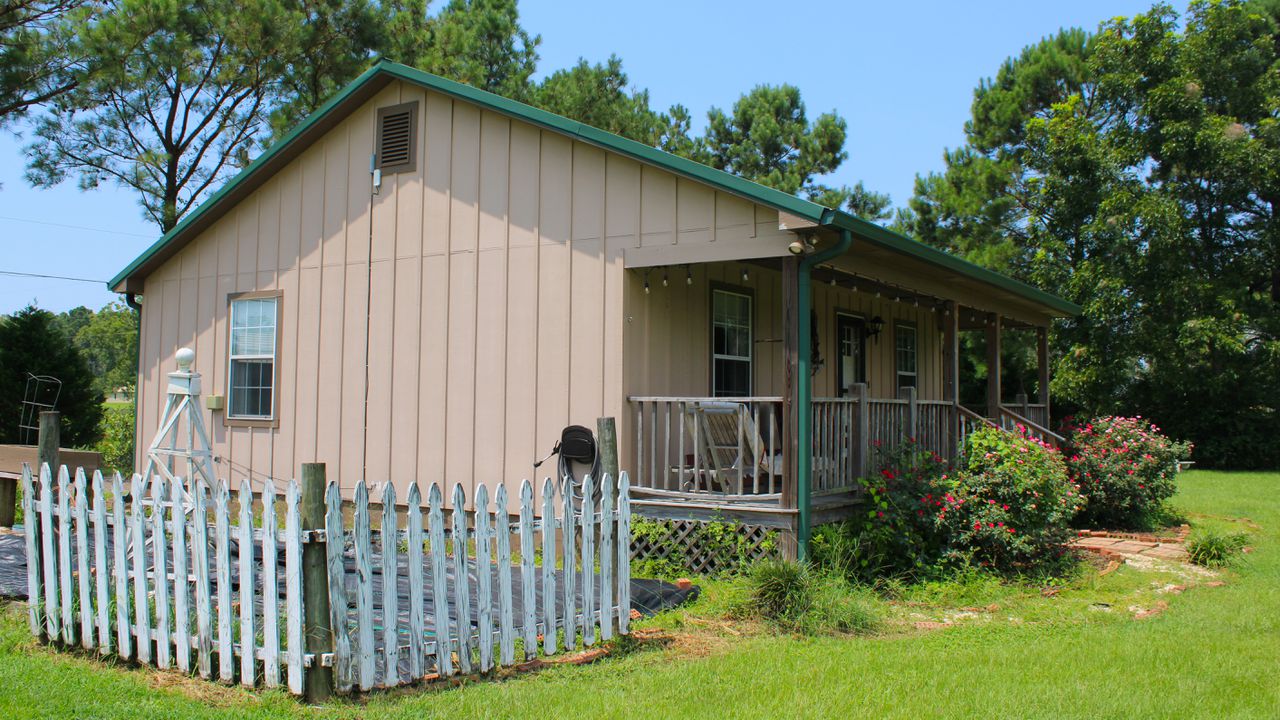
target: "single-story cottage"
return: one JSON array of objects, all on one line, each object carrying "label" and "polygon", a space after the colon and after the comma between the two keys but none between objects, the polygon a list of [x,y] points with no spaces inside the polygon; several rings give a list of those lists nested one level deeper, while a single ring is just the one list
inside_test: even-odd
[{"label": "single-story cottage", "polygon": [[[362,479],[405,486],[414,481],[474,484],[521,481],[570,424],[593,426],[602,415],[618,418],[620,467],[631,472],[638,513],[673,518],[732,517],[792,534],[846,506],[853,481],[873,464],[871,447],[911,437],[945,455],[974,422],[1019,423],[1050,440],[1046,330],[1053,319],[1078,313],[1077,306],[869,222],[529,106],[397,64],[382,62],[363,74],[169,231],[109,283],[142,305],[137,438],[139,462],[157,429],[177,349],[192,347],[207,392],[205,413],[219,474],[234,479],[291,478],[303,462],[323,462],[345,489]],[[1038,333],[1041,370],[1038,397],[1010,403],[991,371],[986,408],[964,408],[958,398],[957,338],[963,330],[985,331],[998,369],[1000,336],[1006,328]]]}]

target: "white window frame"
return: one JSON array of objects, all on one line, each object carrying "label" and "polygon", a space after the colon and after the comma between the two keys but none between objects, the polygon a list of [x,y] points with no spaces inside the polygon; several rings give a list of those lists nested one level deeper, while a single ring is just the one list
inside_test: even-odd
[{"label": "white window frame", "polygon": [[[905,386],[902,381],[904,376],[909,376],[912,381],[909,385],[919,390],[919,335],[917,327],[913,323],[895,322],[894,327],[894,337],[895,393]],[[910,333],[912,340],[912,346],[910,350],[912,370],[908,371],[902,369],[902,349],[899,344],[899,339]]]},{"label": "white window frame", "polygon": [[[229,424],[273,426],[277,423],[280,373],[279,368],[281,304],[281,292],[253,292],[228,296],[228,311],[227,358],[225,420]],[[270,386],[271,398],[269,414],[235,414],[233,380],[235,376],[234,369],[237,362],[270,360],[271,364]],[[237,307],[247,307],[247,301],[270,301],[274,309],[270,354],[252,353],[234,353],[233,337],[236,329]]]},{"label": "white window frame", "polygon": [[[754,365],[753,355],[754,341],[753,327],[754,319],[754,297],[750,292],[722,287],[713,287],[710,310],[711,318],[711,394],[719,398],[716,371],[716,360],[725,360],[745,362],[747,366],[747,386],[745,394],[741,396],[723,396],[732,397],[751,396],[753,383]],[[719,353],[715,353],[715,333],[717,326],[722,325],[736,329],[742,329],[739,325],[731,326],[718,322],[716,310],[716,297],[720,294],[746,299],[747,315],[745,327],[747,335],[748,354],[744,356]]]}]

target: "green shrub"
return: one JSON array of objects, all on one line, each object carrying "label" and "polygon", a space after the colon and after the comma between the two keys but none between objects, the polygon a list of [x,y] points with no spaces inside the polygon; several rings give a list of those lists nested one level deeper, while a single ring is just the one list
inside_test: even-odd
[{"label": "green shrub", "polygon": [[99,427],[101,439],[94,449],[102,455],[103,471],[118,471],[127,476],[134,472],[136,403],[131,402],[126,405],[106,406]]},{"label": "green shrub", "polygon": [[1176,462],[1190,455],[1191,444],[1172,441],[1149,421],[1139,417],[1101,417],[1073,429],[1069,438],[1068,465],[1072,477],[1090,500],[1073,521],[1076,525],[1120,529],[1148,529],[1157,523],[1163,503],[1176,492],[1175,476]]},{"label": "green shrub", "polygon": [[1247,542],[1246,533],[1226,533],[1211,529],[1198,529],[1188,538],[1187,548],[1190,559],[1193,563],[1207,567],[1220,568],[1232,566],[1239,560],[1240,554]]},{"label": "green shrub", "polygon": [[1061,453],[1036,439],[989,427],[974,432],[966,439],[961,470],[955,474],[951,491],[945,495],[934,517],[946,535],[946,559],[953,564],[971,564],[1002,573],[1039,573],[1065,557],[1063,546],[1069,535],[1068,521],[1085,504],[1078,486],[1069,480]]},{"label": "green shrub", "polygon": [[814,564],[828,572],[837,574],[853,582],[870,583],[886,578],[917,578],[939,559],[945,538],[935,519],[933,509],[941,504],[951,485],[949,464],[937,454],[923,449],[913,441],[904,441],[895,451],[880,453],[875,464],[881,468],[875,477],[859,479],[863,500],[849,521],[818,527],[810,541]]}]

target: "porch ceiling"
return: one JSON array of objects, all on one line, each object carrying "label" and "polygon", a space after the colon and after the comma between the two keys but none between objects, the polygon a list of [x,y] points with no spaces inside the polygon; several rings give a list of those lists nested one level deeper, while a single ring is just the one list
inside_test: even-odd
[{"label": "porch ceiling", "polygon": [[1056,317],[1070,317],[1072,313],[1032,299],[1026,295],[999,287],[949,269],[866,242],[856,241],[848,252],[814,272],[814,282],[829,282],[834,278],[837,284],[853,287],[903,302],[942,307],[946,301],[952,301],[965,310],[960,317],[961,329],[974,329],[985,325],[984,314],[993,313],[1002,316],[1007,327],[1045,327]]}]

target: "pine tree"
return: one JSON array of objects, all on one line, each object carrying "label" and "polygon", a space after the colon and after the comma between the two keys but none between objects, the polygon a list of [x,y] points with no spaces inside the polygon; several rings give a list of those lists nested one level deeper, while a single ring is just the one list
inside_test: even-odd
[{"label": "pine tree", "polygon": [[94,388],[94,378],[78,349],[64,336],[53,313],[31,306],[0,319],[0,443],[17,443],[23,439],[19,430],[23,402],[26,395],[29,375],[50,376],[62,381],[55,408],[62,414],[62,444],[69,447],[92,444],[97,438],[103,398]]}]

